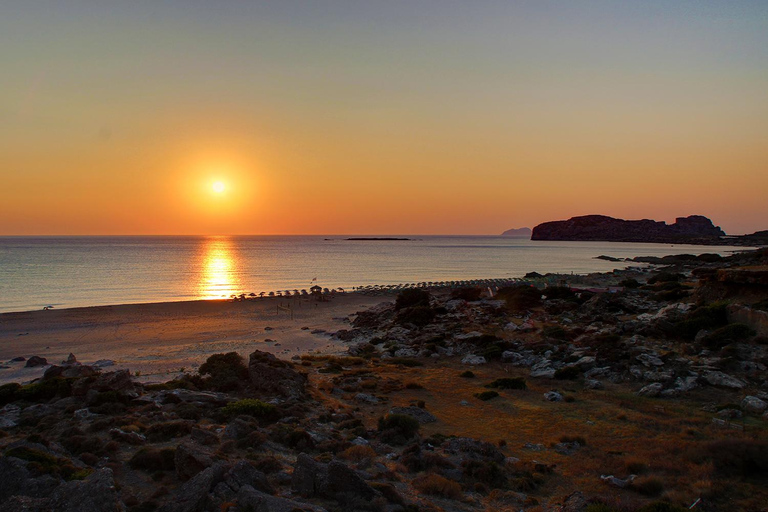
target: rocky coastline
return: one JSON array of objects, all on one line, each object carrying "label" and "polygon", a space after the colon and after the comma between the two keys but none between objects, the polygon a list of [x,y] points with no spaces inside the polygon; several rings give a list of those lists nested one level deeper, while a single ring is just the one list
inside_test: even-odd
[{"label": "rocky coastline", "polygon": [[646,260],[650,265],[583,277],[530,274],[526,282],[503,287],[490,297],[487,290],[470,286],[451,290],[404,289],[394,299],[357,312],[343,330],[318,334],[346,342],[348,355],[304,354],[285,360],[255,349],[246,360],[234,352],[212,355],[198,370],[166,382],[140,383],[130,371],[79,363],[75,354],[57,364],[29,355],[26,364],[46,366],[44,376],[34,383],[0,385],[0,510],[138,511],[187,512],[220,511],[428,511],[437,510],[636,511],[719,510],[756,510],[768,500],[768,443],[768,250],[724,256],[675,256]]}]

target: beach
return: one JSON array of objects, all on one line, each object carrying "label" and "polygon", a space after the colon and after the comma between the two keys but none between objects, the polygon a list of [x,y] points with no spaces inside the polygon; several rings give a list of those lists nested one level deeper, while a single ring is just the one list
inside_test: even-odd
[{"label": "beach", "polygon": [[[210,300],[104,306],[0,314],[0,360],[5,367],[0,372],[0,383],[30,381],[43,375],[45,367],[25,368],[25,362],[10,362],[12,358],[39,356],[56,365],[72,352],[83,364],[103,360],[115,361],[109,370],[126,368],[140,375],[142,381],[168,380],[179,374],[182,368],[189,370],[196,369],[210,354],[235,351],[246,356],[255,349],[273,353],[282,358],[313,351],[336,353],[345,350],[343,343],[323,334],[311,334],[320,330],[332,332],[343,328],[349,315],[390,298],[349,293],[337,295],[326,302],[315,302],[308,299],[264,298],[244,301]],[[290,305],[293,316],[286,308]]]}]

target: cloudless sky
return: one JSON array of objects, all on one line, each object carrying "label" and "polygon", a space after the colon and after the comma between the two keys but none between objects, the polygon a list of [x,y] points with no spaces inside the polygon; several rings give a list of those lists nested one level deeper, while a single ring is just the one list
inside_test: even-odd
[{"label": "cloudless sky", "polygon": [[[678,216],[703,214],[732,234],[768,228],[768,1],[452,1],[448,0],[328,1],[3,1],[0,10],[0,234],[290,234],[323,233],[497,234],[506,229],[591,213],[672,221]],[[216,180],[227,186],[222,194],[212,191]]]}]

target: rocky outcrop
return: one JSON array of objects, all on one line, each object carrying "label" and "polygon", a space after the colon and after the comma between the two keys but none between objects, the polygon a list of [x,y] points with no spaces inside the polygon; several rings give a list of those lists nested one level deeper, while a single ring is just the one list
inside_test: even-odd
[{"label": "rocky outcrop", "polygon": [[293,364],[279,359],[272,354],[258,350],[250,354],[248,370],[251,383],[256,391],[268,394],[278,395],[283,398],[298,399],[304,397],[307,377],[293,369]]},{"label": "rocky outcrop", "polygon": [[531,240],[587,241],[613,241],[659,243],[718,241],[725,233],[718,227],[714,226],[710,219],[699,215],[677,218],[675,223],[669,225],[662,221],[644,220],[624,220],[601,215],[586,215],[563,221],[546,222],[535,227],[532,232]]}]

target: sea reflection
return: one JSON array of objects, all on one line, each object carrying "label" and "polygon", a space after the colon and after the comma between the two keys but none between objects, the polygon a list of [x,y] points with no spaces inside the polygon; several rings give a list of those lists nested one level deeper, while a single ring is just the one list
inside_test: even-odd
[{"label": "sea reflection", "polygon": [[208,238],[204,243],[202,251],[202,271],[198,289],[200,299],[214,299],[227,298],[234,294],[242,293],[242,283],[240,279],[240,271],[241,265],[234,245],[230,239],[224,237]]}]

